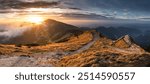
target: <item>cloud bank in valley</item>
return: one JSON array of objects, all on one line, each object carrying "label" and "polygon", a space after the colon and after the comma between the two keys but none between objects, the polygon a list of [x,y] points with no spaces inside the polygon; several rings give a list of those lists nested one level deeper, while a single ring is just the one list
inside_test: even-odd
[{"label": "cloud bank in valley", "polygon": [[0,28],[0,38],[4,38],[3,41],[8,40],[11,38],[18,36],[22,34],[24,34],[22,33],[28,30],[32,28],[29,26],[25,26],[19,27],[21,26],[7,25],[1,25]]}]

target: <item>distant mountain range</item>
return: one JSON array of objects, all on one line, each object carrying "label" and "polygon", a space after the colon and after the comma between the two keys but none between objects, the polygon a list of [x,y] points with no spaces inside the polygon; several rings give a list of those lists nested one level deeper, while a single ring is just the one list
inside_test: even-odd
[{"label": "distant mountain range", "polygon": [[126,35],[130,35],[134,40],[136,43],[143,47],[146,47],[150,45],[150,30],[148,31],[144,31],[146,32],[140,30],[140,29],[133,28],[121,27],[116,27],[118,28],[114,27],[107,27],[109,28],[103,27],[99,27],[95,28],[95,30],[101,33],[111,39],[115,40],[122,36]]}]

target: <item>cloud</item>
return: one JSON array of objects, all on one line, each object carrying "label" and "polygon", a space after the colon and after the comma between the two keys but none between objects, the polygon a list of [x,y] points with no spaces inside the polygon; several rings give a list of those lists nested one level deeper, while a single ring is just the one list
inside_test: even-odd
[{"label": "cloud", "polygon": [[68,7],[68,9],[77,10],[83,10],[81,8],[73,7]]},{"label": "cloud", "polygon": [[88,10],[89,9],[95,9],[95,8],[99,9],[103,9],[118,10],[124,10],[124,9],[132,11],[141,11],[150,12],[150,7],[149,3],[150,5],[150,0],[82,0],[77,2],[76,0],[63,0],[66,4],[71,6],[84,8],[84,9]]},{"label": "cloud", "polygon": [[20,35],[24,32],[31,29],[33,27],[31,26],[23,25],[23,26],[9,25],[0,25],[0,37],[1,41],[0,42],[8,40],[11,38],[15,37]]},{"label": "cloud", "polygon": [[139,18],[141,19],[145,19],[150,20],[150,16],[149,18]]},{"label": "cloud", "polygon": [[[75,11],[79,10],[83,10],[81,8],[77,7],[72,7],[64,6],[66,5],[62,2],[64,1],[54,0],[0,0],[0,12],[1,14],[10,13],[26,13],[24,12],[28,13],[29,11],[23,9],[32,8],[47,8],[52,9],[56,8],[56,9],[58,8],[64,10],[62,9],[67,10],[67,9],[70,10]],[[39,10],[35,10],[31,12],[41,12],[40,10],[38,11]],[[49,12],[47,11],[46,11],[44,12]]]},{"label": "cloud", "polygon": [[0,0],[1,5],[0,3],[0,9],[12,9],[10,8],[18,9],[31,8],[43,8],[52,7],[56,7],[60,5],[60,1],[55,2],[55,1],[50,2],[44,1],[40,1],[30,2],[26,2],[18,0]]},{"label": "cloud", "polygon": [[62,17],[66,17],[76,19],[85,19],[90,20],[88,19],[93,20],[105,20],[114,19],[112,17],[108,17],[106,16],[93,13],[88,13],[84,14],[80,13],[65,13],[60,16]]},{"label": "cloud", "polygon": [[150,21],[150,17],[146,17],[142,18],[139,18],[140,20],[145,21]]},{"label": "cloud", "polygon": [[[79,1],[75,0],[0,0],[0,13],[2,14],[9,13],[21,13],[19,14],[25,13],[29,13],[23,9],[30,8],[48,8],[51,10],[42,12],[38,11],[32,11],[35,13],[46,13],[52,14],[49,12],[61,13],[65,13],[61,15],[63,16],[75,18],[81,18],[86,19],[84,18],[95,19],[111,19],[115,17],[116,18],[121,19],[122,17],[126,19],[136,19],[140,17],[140,16],[144,16],[149,15],[150,11],[150,0],[77,0]],[[56,10],[52,11],[53,8],[58,8],[62,10],[58,11],[60,10]],[[17,11],[13,10],[9,10],[12,9],[17,9]],[[22,9],[24,10],[21,10]]]}]

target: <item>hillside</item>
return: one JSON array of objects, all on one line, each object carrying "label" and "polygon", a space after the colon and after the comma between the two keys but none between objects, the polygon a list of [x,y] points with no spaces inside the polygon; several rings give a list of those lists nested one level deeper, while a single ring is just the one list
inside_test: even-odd
[{"label": "hillside", "polygon": [[[55,61],[59,60],[61,58],[66,55],[68,55],[75,52],[84,46],[85,46],[91,42],[93,38],[92,32],[88,31],[83,32],[83,33],[76,36],[74,36],[70,37],[67,41],[59,43],[51,43],[43,45],[35,45],[31,44],[25,45],[13,45],[15,44],[7,45],[1,44],[0,47],[0,66],[55,66],[50,64],[55,64]],[[17,61],[20,60],[19,62]],[[88,39],[85,39],[86,38]]]},{"label": "hillside", "polygon": [[[75,35],[81,34],[82,32],[79,28],[71,25],[60,22],[53,20],[49,19],[45,21],[41,24],[40,25],[30,24],[25,23],[22,25],[20,26],[27,25],[32,25],[31,28],[26,29],[26,31],[25,31],[19,35],[18,35],[14,37],[8,38],[10,39],[5,40],[2,42],[0,43],[11,44],[45,44],[55,42],[59,42],[63,41],[68,40],[69,37]],[[4,37],[2,38],[1,36],[0,40],[2,41]]]},{"label": "hillside", "polygon": [[11,67],[120,67],[118,66],[125,67],[139,67],[150,66],[150,53],[146,52],[145,50],[135,43],[134,39],[129,35],[125,35],[121,37],[116,40],[113,40],[108,38],[104,35],[100,33],[95,30],[82,30],[77,27],[63,23],[53,20],[47,20],[41,25],[39,25],[32,28],[26,31],[19,36],[14,37],[10,39],[3,44],[0,44],[0,66]]},{"label": "hillside", "polygon": [[85,67],[109,67],[116,66],[114,67],[123,66],[133,67],[138,66],[136,67],[143,66],[149,66],[150,54],[146,52],[141,48],[135,44],[131,43],[133,44],[130,46],[126,44],[120,39],[116,40],[115,43],[111,40],[105,37],[100,37],[100,39],[96,41],[92,47],[85,51],[81,53],[75,54],[70,56],[66,56],[61,59],[58,63],[58,66],[69,67],[73,67],[71,66],[78,67],[76,66]]},{"label": "hillside", "polygon": [[149,45],[146,49],[146,50],[150,52],[150,47]]},{"label": "hillside", "polygon": [[126,35],[130,35],[134,40],[137,44],[146,49],[147,47],[148,45],[149,47],[150,41],[150,32],[149,34],[150,30],[145,30],[147,31],[141,30],[143,29],[142,26],[139,30],[139,28],[135,26],[136,27],[98,27],[94,29],[98,32],[99,32],[104,35],[111,39],[115,40],[121,37]]}]

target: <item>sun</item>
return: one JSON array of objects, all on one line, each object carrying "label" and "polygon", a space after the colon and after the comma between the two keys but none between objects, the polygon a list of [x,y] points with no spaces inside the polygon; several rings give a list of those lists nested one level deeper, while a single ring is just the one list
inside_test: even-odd
[{"label": "sun", "polygon": [[26,22],[28,22],[36,24],[42,24],[42,23],[44,20],[45,19],[40,16],[36,16],[32,15],[34,16],[27,16],[26,18]]}]

